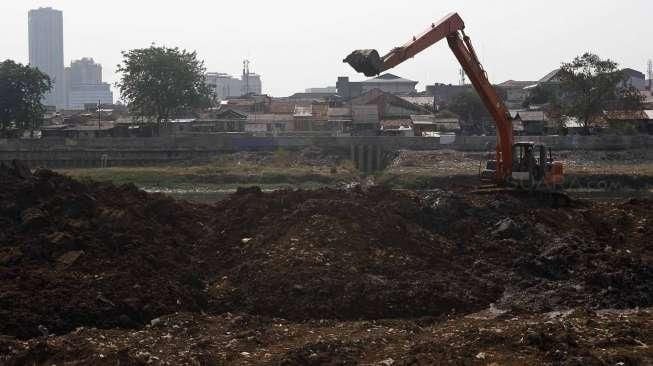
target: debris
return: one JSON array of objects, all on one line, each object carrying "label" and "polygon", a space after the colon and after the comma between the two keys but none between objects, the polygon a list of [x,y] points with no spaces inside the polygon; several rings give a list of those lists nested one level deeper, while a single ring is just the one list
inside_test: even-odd
[{"label": "debris", "polygon": [[68,266],[72,265],[76,261],[77,261],[80,256],[84,254],[84,253],[83,249],[78,251],[69,251],[57,258],[57,262],[58,262],[63,265]]}]

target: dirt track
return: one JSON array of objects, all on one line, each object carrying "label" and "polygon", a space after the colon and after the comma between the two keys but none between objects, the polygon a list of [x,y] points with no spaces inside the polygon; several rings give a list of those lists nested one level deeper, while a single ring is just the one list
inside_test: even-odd
[{"label": "dirt track", "polygon": [[[545,207],[533,198],[503,193],[482,195],[436,191],[418,195],[379,188],[346,190],[288,191],[262,193],[256,189],[243,190],[212,206],[178,202],[161,195],[149,195],[131,186],[79,182],[44,170],[32,177],[5,167],[0,170],[0,218],[5,228],[0,237],[0,335],[0,364],[47,363],[77,360],[83,364],[127,362],[212,363],[352,364],[387,360],[429,364],[447,359],[486,363],[560,362],[568,359],[573,364],[651,364],[653,356],[646,346],[652,343],[650,311],[628,314],[594,313],[607,308],[625,309],[653,307],[652,202],[648,200],[578,203],[566,208]],[[496,308],[501,317],[477,321],[464,316]],[[550,311],[576,310],[548,324]],[[495,336],[484,329],[503,328],[508,335]],[[76,327],[97,327],[111,330],[80,329]],[[594,328],[606,329],[593,337]],[[137,331],[154,320],[154,326]],[[378,325],[380,334],[370,330]]]}]

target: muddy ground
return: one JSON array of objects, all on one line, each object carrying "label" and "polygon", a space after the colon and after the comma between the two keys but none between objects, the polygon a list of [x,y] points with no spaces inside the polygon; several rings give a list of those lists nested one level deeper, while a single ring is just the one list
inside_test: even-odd
[{"label": "muddy ground", "polygon": [[653,300],[652,200],[627,198],[619,201],[575,201],[566,207],[552,207],[548,201],[506,191],[475,192],[440,190],[418,193],[375,187],[365,189],[261,192],[258,188],[243,189],[214,205],[193,204],[141,191],[134,186],[79,181],[44,170],[31,174],[20,166],[0,168],[0,220],[4,228],[0,237],[0,364],[328,364],[546,364],[647,365],[653,363],[652,305]]}]

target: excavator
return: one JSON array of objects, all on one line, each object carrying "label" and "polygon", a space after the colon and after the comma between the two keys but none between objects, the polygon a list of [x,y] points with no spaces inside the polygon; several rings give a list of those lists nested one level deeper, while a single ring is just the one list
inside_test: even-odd
[{"label": "excavator", "polygon": [[456,13],[451,13],[437,23],[433,23],[427,30],[404,45],[393,49],[382,58],[377,50],[370,49],[356,50],[343,60],[357,71],[369,77],[377,75],[396,66],[413,57],[432,45],[446,38],[449,45],[496,124],[497,140],[495,159],[487,161],[486,166],[479,176],[483,182],[492,181],[499,185],[509,185],[536,191],[554,192],[560,190],[564,181],[562,162],[554,161],[550,148],[531,142],[514,142],[512,120],[509,111],[490,82],[478,58],[470,39],[465,33],[465,25],[461,17]]}]

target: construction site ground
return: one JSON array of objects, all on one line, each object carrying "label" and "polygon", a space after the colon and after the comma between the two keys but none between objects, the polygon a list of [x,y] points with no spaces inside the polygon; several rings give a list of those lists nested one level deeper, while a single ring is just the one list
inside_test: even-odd
[{"label": "construction site ground", "polygon": [[[0,168],[0,219],[4,227],[0,237],[0,365],[139,365],[143,364],[240,365],[431,365],[435,364],[486,365],[562,364],[567,365],[653,365],[653,228],[653,200],[632,194],[633,184],[618,197],[574,200],[564,208],[522,192],[500,191],[477,193],[468,179],[478,156],[444,151],[435,153],[399,153],[385,173],[365,178],[378,182],[367,186],[262,192],[258,187],[242,188],[213,204],[194,203],[142,191],[133,184],[117,185],[70,178],[44,169],[31,173],[20,164]],[[467,177],[448,185],[433,179],[423,190],[396,190],[378,184],[384,177],[417,174],[430,165],[453,170],[433,177]],[[651,168],[645,151],[644,156],[606,155],[606,161],[624,168],[605,168],[605,176],[629,177]],[[568,170],[580,174],[587,165],[579,153]],[[597,163],[589,175],[603,176]],[[454,173],[467,163],[466,174]]]}]

